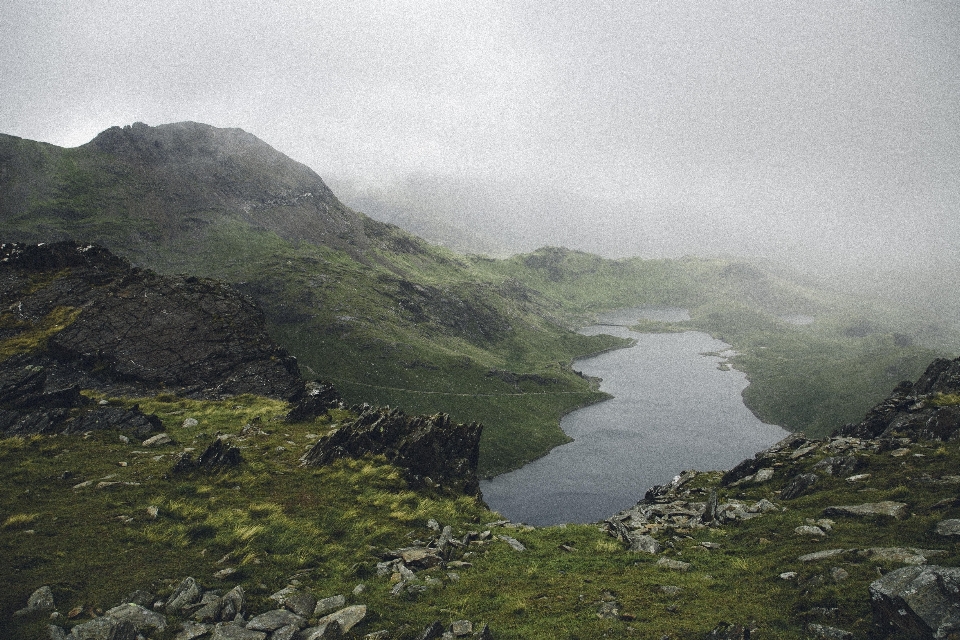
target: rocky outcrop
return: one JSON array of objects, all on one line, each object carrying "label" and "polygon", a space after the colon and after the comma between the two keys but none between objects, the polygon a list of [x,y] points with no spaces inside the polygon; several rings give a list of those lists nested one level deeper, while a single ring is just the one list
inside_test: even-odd
[{"label": "rocky outcrop", "polygon": [[479,484],[476,471],[479,454],[479,441],[483,426],[476,423],[465,424],[453,423],[445,413],[432,416],[409,416],[399,409],[365,407],[361,409],[359,417],[319,440],[302,458],[303,465],[325,465],[341,458],[358,458],[368,455],[383,455],[392,464],[406,470],[409,483],[415,487],[446,488],[458,493],[479,495]]},{"label": "rocky outcrop", "polygon": [[182,453],[172,468],[172,473],[185,473],[195,471],[213,472],[239,465],[243,461],[240,448],[227,444],[224,439],[218,437],[210,444],[198,458],[194,459],[191,453],[187,452]]},{"label": "rocky outcrop", "polygon": [[960,437],[960,406],[944,397],[960,394],[960,358],[954,360],[938,359],[929,365],[925,372],[915,383],[902,382],[895,388],[891,396],[874,407],[859,424],[847,424],[836,431],[836,435],[850,436],[862,438],[909,438],[947,441]]},{"label": "rocky outcrop", "polygon": [[342,399],[337,390],[330,383],[320,382],[307,382],[303,392],[294,406],[285,417],[285,421],[291,423],[307,421],[324,414],[329,409],[337,407],[341,404]]},{"label": "rocky outcrop", "polygon": [[882,638],[894,633],[898,637],[951,638],[960,633],[960,568],[931,566],[909,566],[890,572],[870,585],[870,594],[876,635]]},{"label": "rocky outcrop", "polygon": [[[9,310],[3,314],[3,339],[20,339],[26,352],[42,354],[49,382],[72,383],[94,388],[145,391],[164,389],[184,395],[209,398],[248,393],[286,399],[302,394],[302,386],[295,360],[273,342],[267,334],[263,314],[251,300],[224,283],[215,280],[178,276],[163,276],[137,268],[100,247],[69,242],[46,245],[7,244],[0,246],[0,301]],[[27,343],[31,336],[36,336],[36,344]]]},{"label": "rocky outcrop", "polygon": [[[124,428],[141,435],[159,427],[159,422],[135,410],[91,407],[79,390],[92,389],[113,395],[150,395],[163,391],[196,398],[217,398],[246,393],[299,401],[309,399],[293,358],[275,344],[267,334],[262,313],[252,301],[221,282],[189,277],[162,276],[136,268],[101,247],[68,242],[46,245],[0,244],[0,325],[0,429],[9,434],[48,433]],[[304,407],[305,414],[318,402]]]}]

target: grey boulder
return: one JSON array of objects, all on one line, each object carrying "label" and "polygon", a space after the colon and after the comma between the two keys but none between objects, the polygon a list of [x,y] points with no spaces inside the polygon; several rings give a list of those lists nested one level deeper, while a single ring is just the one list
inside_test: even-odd
[{"label": "grey boulder", "polygon": [[869,588],[875,629],[881,636],[896,634],[940,639],[948,637],[960,630],[960,568],[930,565],[926,566],[909,566],[891,572],[871,584]]}]

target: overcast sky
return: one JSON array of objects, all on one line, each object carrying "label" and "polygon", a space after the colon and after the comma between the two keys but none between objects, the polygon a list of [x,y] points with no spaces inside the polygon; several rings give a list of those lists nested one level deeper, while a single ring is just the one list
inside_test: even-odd
[{"label": "overcast sky", "polygon": [[145,122],[152,125],[187,120],[244,129],[312,168],[357,201],[408,208],[406,212],[505,235],[510,246],[561,244],[611,255],[747,254],[868,265],[922,260],[927,265],[957,265],[960,256],[960,2],[750,1],[601,2],[573,1],[221,1],[4,0],[0,13],[0,132],[67,146],[81,145],[109,126]]}]

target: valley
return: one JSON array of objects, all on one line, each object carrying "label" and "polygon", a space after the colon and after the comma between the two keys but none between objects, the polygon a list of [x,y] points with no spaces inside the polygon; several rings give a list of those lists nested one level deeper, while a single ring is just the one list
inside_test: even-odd
[{"label": "valley", "polygon": [[[344,207],[316,174],[243,131],[190,123],[151,127],[139,124],[105,131],[89,144],[71,150],[0,135],[0,227],[6,240],[45,242],[67,238],[100,243],[141,265],[165,273],[186,273],[223,279],[254,298],[265,310],[271,335],[297,357],[305,375],[334,382],[349,401],[398,406],[417,413],[448,412],[460,421],[481,421],[486,425],[481,453],[481,474],[490,476],[514,469],[568,440],[558,426],[563,414],[606,397],[569,369],[572,359],[624,343],[610,336],[581,336],[573,330],[591,323],[605,310],[642,305],[688,307],[693,318],[682,327],[703,331],[726,342],[741,354],[733,362],[752,382],[745,392],[746,405],[764,422],[823,436],[838,423],[854,421],[898,381],[915,377],[935,355],[955,353],[957,327],[915,309],[883,310],[876,304],[831,291],[808,278],[773,265],[728,259],[609,259],[554,247],[502,260],[456,254]],[[781,319],[793,313],[817,317],[813,325],[794,325]]]},{"label": "valley", "polygon": [[[957,560],[958,366],[956,324],[912,308],[896,308],[851,295],[769,262],[731,258],[611,259],[554,246],[502,259],[455,253],[346,208],[315,173],[244,131],[189,123],[149,127],[112,128],[73,150],[0,135],[0,286],[0,409],[5,437],[0,440],[0,559],[10,570],[0,597],[0,636],[31,638],[136,638],[317,638],[343,631],[347,637],[420,639],[447,637],[546,638],[847,638],[951,636],[949,614],[903,606],[900,583],[951,584]],[[708,349],[733,349],[727,362],[748,378],[742,401],[758,421],[798,432],[724,470],[676,468],[668,485],[636,488],[637,505],[589,524],[530,526],[493,513],[476,490],[477,482],[518,468],[571,439],[559,426],[562,416],[610,397],[573,360],[631,345],[629,336],[579,331],[613,310],[640,306],[685,308],[684,318],[626,319],[634,331],[702,336]],[[264,614],[290,623],[261,629]]]}]

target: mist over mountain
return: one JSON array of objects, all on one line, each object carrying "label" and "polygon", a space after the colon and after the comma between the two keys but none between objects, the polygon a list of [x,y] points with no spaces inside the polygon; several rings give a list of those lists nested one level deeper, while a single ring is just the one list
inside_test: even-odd
[{"label": "mist over mountain", "polygon": [[554,189],[532,188],[500,175],[483,181],[469,177],[413,174],[384,186],[361,180],[329,180],[343,201],[354,209],[460,252],[502,256],[531,251],[541,246],[563,246],[607,257],[679,258],[683,256],[768,258],[815,276],[822,284],[850,293],[867,292],[892,304],[921,306],[949,319],[960,315],[960,296],[950,283],[960,277],[960,238],[955,238],[952,226],[938,223],[920,224],[909,218],[865,221],[837,218],[828,226],[800,213],[794,217],[783,212],[757,218],[740,211],[721,216],[680,202],[627,200],[599,192],[584,194],[585,185],[579,184]]}]

